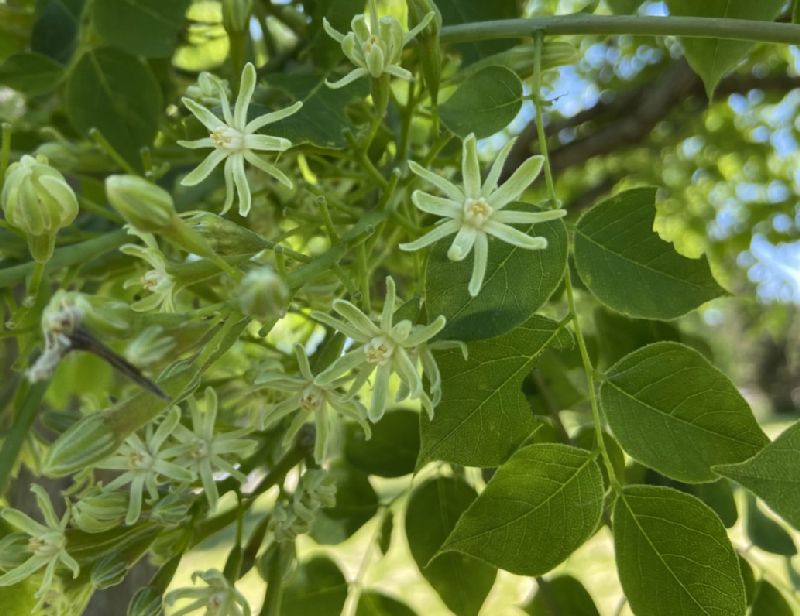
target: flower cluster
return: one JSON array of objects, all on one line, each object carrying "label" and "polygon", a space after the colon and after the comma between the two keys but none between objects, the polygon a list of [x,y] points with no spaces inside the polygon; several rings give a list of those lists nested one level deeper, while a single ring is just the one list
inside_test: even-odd
[{"label": "flower cluster", "polygon": [[128,224],[127,229],[129,233],[138,237],[142,240],[144,246],[131,243],[124,244],[119,248],[120,252],[145,261],[151,268],[138,279],[132,278],[125,281],[124,288],[135,286],[147,291],[151,294],[131,304],[131,308],[136,311],[142,311],[159,310],[165,312],[175,312],[175,296],[177,292],[175,280],[167,271],[166,259],[160,249],[153,234],[138,231]]},{"label": "flower cluster", "polygon": [[246,599],[220,571],[214,569],[202,572],[198,571],[192,574],[192,579],[194,583],[198,577],[205,583],[206,587],[180,588],[167,593],[164,602],[168,608],[182,600],[192,601],[176,611],[171,612],[171,616],[182,616],[204,608],[206,616],[250,616],[251,612],[249,605]]},{"label": "flower cluster", "polygon": [[256,131],[262,128],[292,115],[302,107],[302,102],[298,101],[289,107],[261,115],[248,121],[248,110],[256,83],[256,69],[251,63],[247,63],[242,73],[239,92],[232,113],[227,93],[219,82],[215,82],[218,93],[218,100],[222,109],[223,119],[218,118],[207,108],[191,98],[185,97],[181,100],[189,110],[210,132],[209,137],[191,141],[178,141],[181,146],[189,148],[214,148],[202,163],[181,181],[182,185],[191,186],[200,183],[223,161],[226,186],[226,198],[222,212],[227,212],[232,205],[235,191],[239,200],[239,214],[246,217],[250,211],[252,197],[244,166],[246,161],[290,188],[294,185],[291,179],[270,162],[254,152],[283,152],[293,145],[288,139],[260,134]]},{"label": "flower cluster", "polygon": [[539,174],[543,163],[542,156],[533,156],[521,164],[506,182],[498,186],[501,172],[515,140],[510,140],[497,156],[485,180],[482,183],[475,136],[471,134],[463,141],[462,162],[462,186],[457,185],[410,160],[409,165],[414,173],[438,189],[445,197],[441,197],[417,190],[411,196],[415,206],[422,211],[442,218],[434,229],[413,242],[399,245],[402,250],[411,251],[418,250],[455,233],[455,237],[446,255],[453,261],[462,261],[474,250],[473,270],[468,289],[471,296],[476,296],[482,287],[488,260],[489,236],[527,250],[540,250],[547,247],[547,238],[531,236],[511,226],[515,224],[533,224],[558,219],[566,214],[566,210],[558,209],[540,212],[525,212],[503,209],[518,198]]},{"label": "flower cluster", "polygon": [[276,542],[293,542],[297,535],[309,532],[315,518],[316,512],[320,509],[334,506],[336,502],[336,485],[332,476],[319,469],[311,469],[304,474],[297,489],[288,501],[280,501],[275,505],[270,522],[270,529]]}]

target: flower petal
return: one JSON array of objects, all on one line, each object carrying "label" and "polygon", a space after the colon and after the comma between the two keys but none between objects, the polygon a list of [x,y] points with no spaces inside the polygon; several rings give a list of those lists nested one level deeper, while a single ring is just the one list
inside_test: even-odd
[{"label": "flower petal", "polygon": [[396,289],[394,280],[390,275],[385,278],[386,290],[385,299],[380,322],[380,327],[383,332],[387,332],[391,330],[396,301]]},{"label": "flower petal", "polygon": [[336,312],[347,320],[349,324],[359,332],[361,339],[368,339],[380,335],[380,331],[369,317],[349,301],[338,299],[333,302],[333,308]]},{"label": "flower petal", "polygon": [[522,248],[533,250],[543,249],[547,247],[547,242],[546,238],[542,237],[531,236],[510,226],[490,220],[483,227],[486,232],[503,241]]},{"label": "flower petal", "polygon": [[465,193],[466,197],[476,199],[481,196],[481,186],[480,163],[478,157],[476,140],[475,136],[472,132],[463,140],[462,157],[462,175]]},{"label": "flower petal", "polygon": [[330,315],[317,311],[311,311],[310,316],[314,319],[355,340],[358,342],[366,342],[369,338],[360,331],[348,323]]},{"label": "flower petal", "polygon": [[482,286],[485,276],[488,259],[488,239],[485,234],[481,233],[476,239],[474,247],[474,252],[473,271],[468,286],[468,292],[473,297],[477,296]]},{"label": "flower petal", "polygon": [[413,81],[414,79],[413,75],[409,70],[405,69],[398,65],[392,64],[384,67],[384,73],[394,76],[407,81]]},{"label": "flower petal", "polygon": [[462,210],[462,203],[445,198],[435,196],[420,190],[415,190],[412,194],[412,201],[417,208],[423,212],[443,217],[456,218]]},{"label": "flower petal", "polygon": [[225,123],[204,106],[191,99],[185,97],[181,99],[183,103],[192,114],[210,131],[214,131],[220,128],[225,127]]},{"label": "flower petal", "polygon": [[366,68],[360,67],[355,69],[354,69],[337,81],[333,82],[325,81],[326,86],[332,89],[339,89],[348,85],[359,78],[369,75],[369,72]]},{"label": "flower petal", "polygon": [[366,363],[366,354],[361,346],[341,356],[316,377],[315,382],[320,385],[327,385],[339,377],[348,373],[353,369],[365,363]]},{"label": "flower petal", "polygon": [[338,43],[341,44],[344,39],[344,35],[333,28],[327,19],[323,16],[322,24],[325,31],[328,35]]},{"label": "flower petal", "polygon": [[292,115],[301,109],[303,105],[302,101],[298,101],[288,107],[264,114],[261,115],[255,118],[248,123],[245,128],[245,132],[250,133],[254,133],[264,126],[277,122]]},{"label": "flower petal", "polygon": [[221,214],[224,214],[228,212],[233,204],[235,188],[233,173],[233,159],[229,156],[224,164],[224,176],[226,188],[226,196]]},{"label": "flower petal", "polygon": [[231,157],[232,159],[233,177],[239,202],[239,213],[242,217],[246,217],[251,209],[252,197],[244,166],[244,157],[241,155],[235,155]]},{"label": "flower petal", "polygon": [[211,148],[215,147],[214,141],[209,137],[196,140],[178,140],[176,143],[182,147],[192,149]]},{"label": "flower petal", "polygon": [[516,138],[511,138],[498,153],[482,186],[482,195],[486,197],[497,188],[497,183],[502,172],[511,149],[516,141]]},{"label": "flower petal", "polygon": [[247,123],[247,111],[250,104],[255,87],[257,77],[255,67],[251,62],[247,62],[242,71],[239,92],[236,100],[233,117],[233,126],[241,131]]},{"label": "flower petal", "polygon": [[548,210],[540,212],[524,212],[513,210],[502,210],[493,214],[491,220],[495,222],[507,224],[535,224],[558,219],[566,215],[566,210],[560,209]]},{"label": "flower petal", "polygon": [[[426,325],[414,326],[411,332],[404,342],[404,347],[413,347],[423,343],[432,338],[442,330],[446,323],[446,317],[440,315],[430,323]],[[479,241],[480,240],[476,240],[476,248]]]},{"label": "flower petal", "polygon": [[456,232],[459,228],[458,223],[454,220],[449,220],[437,225],[431,230],[416,240],[408,243],[401,243],[399,246],[400,249],[406,251],[413,251],[418,250],[434,243]]},{"label": "flower petal", "polygon": [[542,156],[532,156],[519,166],[509,179],[501,186],[486,197],[488,204],[495,210],[499,210],[515,200],[522,194],[538,175],[542,168],[544,160]]},{"label": "flower petal", "polygon": [[377,372],[373,388],[371,404],[368,413],[369,419],[374,423],[380,420],[384,414],[388,397],[389,381],[391,374],[391,363],[387,363],[379,366]]},{"label": "flower petal", "polygon": [[275,166],[268,162],[262,157],[258,156],[251,152],[245,150],[244,154],[244,158],[254,166],[266,173],[288,188],[293,188],[293,183],[291,179],[279,169]]},{"label": "flower petal", "polygon": [[452,261],[463,261],[471,251],[477,235],[484,235],[471,226],[462,226],[459,230],[447,253],[447,257]]},{"label": "flower petal", "polygon": [[409,161],[408,164],[411,171],[435,187],[449,198],[462,204],[465,200],[465,196],[461,189],[446,179],[426,169],[413,161]]},{"label": "flower petal", "polygon": [[214,150],[193,170],[181,179],[181,184],[185,186],[192,186],[198,184],[208,177],[208,176],[217,166],[221,162],[229,155],[224,150]]}]

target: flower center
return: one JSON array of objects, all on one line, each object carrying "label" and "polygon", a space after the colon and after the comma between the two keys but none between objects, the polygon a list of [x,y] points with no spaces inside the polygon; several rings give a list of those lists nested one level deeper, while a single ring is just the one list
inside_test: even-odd
[{"label": "flower center", "polygon": [[363,348],[369,363],[378,364],[383,364],[391,358],[394,350],[394,344],[384,336],[378,336],[369,341]]},{"label": "flower center", "polygon": [[491,217],[493,210],[484,198],[472,199],[474,198],[466,198],[464,205],[464,222],[473,226],[479,228]]},{"label": "flower center", "polygon": [[226,597],[226,593],[215,593],[209,597],[207,604],[207,609],[212,613],[217,613],[213,610],[218,610],[222,607],[225,602]]},{"label": "flower center", "polygon": [[299,403],[301,407],[304,411],[313,411],[319,409],[323,402],[323,397],[319,388],[314,385],[308,385],[301,395]]},{"label": "flower center", "polygon": [[148,470],[152,464],[152,460],[151,456],[133,450],[128,456],[128,464],[130,469],[135,470]]},{"label": "flower center", "polygon": [[143,275],[141,281],[144,288],[151,292],[156,292],[171,287],[172,281],[170,276],[156,270],[150,270]]},{"label": "flower center", "polygon": [[49,537],[54,533],[50,533],[41,537],[31,537],[28,542],[27,547],[28,551],[33,554],[38,556],[50,558],[58,554],[63,546],[63,537]]},{"label": "flower center", "polygon": [[194,442],[189,454],[191,458],[197,460],[205,458],[209,456],[210,447],[206,441],[198,439]]},{"label": "flower center", "polygon": [[244,149],[244,137],[241,132],[228,126],[224,126],[211,132],[210,136],[214,144],[217,149],[233,151],[239,151]]}]

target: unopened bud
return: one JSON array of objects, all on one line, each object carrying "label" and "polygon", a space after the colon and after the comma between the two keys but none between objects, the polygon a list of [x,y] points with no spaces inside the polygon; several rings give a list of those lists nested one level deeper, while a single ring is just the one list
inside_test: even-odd
[{"label": "unopened bud", "polygon": [[289,298],[289,291],[285,282],[270,267],[264,266],[249,271],[241,282],[238,291],[240,306],[245,315],[264,321],[283,315]]},{"label": "unopened bud", "polygon": [[74,506],[72,510],[72,520],[75,526],[86,533],[97,533],[106,531],[120,525],[125,518],[128,508],[128,498],[122,492],[107,492],[97,489],[95,491],[81,498]]},{"label": "unopened bud", "polygon": [[223,0],[222,5],[222,9],[223,25],[227,33],[241,33],[246,31],[252,10],[252,0]]},{"label": "unopened bud", "polygon": [[442,24],[441,12],[432,0],[407,0],[408,14],[408,27],[412,29],[423,22],[431,12],[435,15],[415,38],[419,43],[419,55],[422,75],[434,106],[437,102],[441,78],[441,54],[439,36]]},{"label": "unopened bud", "polygon": [[220,90],[225,96],[230,97],[230,88],[227,80],[221,78],[209,72],[203,71],[198,76],[196,83],[187,87],[184,95],[188,98],[204,104],[218,104],[220,99]]},{"label": "unopened bud", "polygon": [[250,230],[232,221],[226,219],[221,216],[209,212],[197,211],[184,219],[190,227],[205,239],[212,250],[223,256],[252,255],[264,249],[268,246],[262,237]]},{"label": "unopened bud", "polygon": [[160,361],[171,351],[176,347],[177,343],[174,337],[169,335],[164,332],[164,328],[160,325],[151,325],[146,328],[133,340],[128,345],[125,351],[126,358],[134,365],[140,368],[147,367]]},{"label": "unopened bud", "polygon": [[122,582],[127,572],[127,563],[116,554],[109,554],[98,561],[93,567],[91,573],[91,581],[94,587],[98,589],[105,589],[116,585]]},{"label": "unopened bud", "polygon": [[44,462],[42,471],[44,475],[51,477],[60,477],[72,474],[84,469],[112,454],[117,450],[119,444],[107,422],[104,411],[86,416],[77,422],[57,439],[51,446]]},{"label": "unopened bud", "polygon": [[161,499],[154,506],[151,513],[151,519],[166,526],[175,526],[185,521],[187,515],[195,500],[194,496],[190,492],[183,491],[171,493]]},{"label": "unopened bud", "polygon": [[113,175],[106,179],[106,191],[110,204],[134,227],[140,231],[150,233],[162,233],[173,228],[176,216],[172,197],[167,191],[140,177],[131,175]]},{"label": "unopened bud", "polygon": [[162,593],[156,589],[148,586],[139,589],[134,595],[128,607],[127,616],[163,616],[162,597]]},{"label": "unopened bud", "polygon": [[50,258],[54,249],[56,235],[59,229],[68,226],[76,217],[79,210],[76,195],[61,173],[47,163],[47,159],[42,156],[35,158],[26,154],[21,160],[10,165],[6,174],[0,200],[5,217],[9,224],[23,233],[26,237],[31,254],[36,261],[42,263]]},{"label": "unopened bud", "polygon": [[0,572],[6,572],[21,565],[31,556],[28,547],[30,540],[30,536],[25,533],[12,532],[6,535],[0,540]]}]

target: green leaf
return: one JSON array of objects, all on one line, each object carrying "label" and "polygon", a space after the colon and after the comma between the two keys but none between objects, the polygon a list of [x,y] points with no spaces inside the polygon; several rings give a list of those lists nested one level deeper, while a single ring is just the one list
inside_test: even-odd
[{"label": "green leaf", "polygon": [[33,609],[37,602],[34,594],[38,589],[39,585],[34,578],[28,578],[25,580],[12,586],[0,587],[0,612],[5,616],[29,616],[34,613]]},{"label": "green leaf", "polygon": [[462,616],[477,616],[495,581],[496,569],[478,560],[464,554],[450,553],[435,555],[455,526],[458,519],[477,496],[475,490],[461,479],[454,477],[439,477],[424,483],[416,488],[409,499],[405,517],[405,528],[410,552],[420,571],[451,611]]},{"label": "green leaf", "polygon": [[402,410],[394,410],[386,413],[382,420],[373,426],[371,438],[366,440],[362,429],[357,424],[348,424],[345,451],[345,458],[354,466],[369,474],[385,477],[397,477],[414,472],[419,449],[419,415],[416,411]]},{"label": "green leaf", "polygon": [[483,492],[460,518],[455,528],[442,547],[442,551],[459,551],[481,559],[507,571],[521,575],[542,575],[561,563],[596,531],[603,509],[604,491],[601,473],[594,453],[561,444],[543,443],[522,448],[497,470]]},{"label": "green leaf", "polygon": [[[603,440],[616,476],[621,478],[625,476],[626,465],[624,453],[615,439],[608,432],[603,432]],[[598,451],[596,433],[594,427],[589,424],[580,428],[572,437],[572,444],[580,448],[591,451]],[[609,484],[607,472],[604,464],[600,464],[600,468],[604,483],[607,487]]]},{"label": "green leaf", "polygon": [[797,549],[792,537],[783,527],[763,513],[752,496],[748,495],[747,502],[747,511],[745,528],[748,536],[753,544],[763,550],[779,555],[790,556],[797,554]]},{"label": "green leaf", "polygon": [[768,441],[747,404],[730,380],[695,350],[675,342],[660,342],[640,349],[626,356],[608,370],[600,391],[600,400],[610,428],[624,450],[636,460],[671,478],[690,483],[714,482],[718,477],[711,467],[718,464],[743,461],[757,453]]},{"label": "green leaf", "polygon": [[[680,38],[686,59],[692,68],[703,80],[709,100],[721,78],[743,60],[754,46],[751,42],[705,38]],[[698,1],[694,0],[666,0],[670,15],[715,18],[727,18],[772,21],[778,16],[785,4],[784,0],[709,0]]]},{"label": "green leaf", "polygon": [[433,421],[421,415],[421,448],[418,466],[433,460],[442,460],[470,466],[499,466],[530,433],[536,424],[522,391],[522,382],[538,355],[550,344],[565,346],[571,343],[570,335],[558,324],[544,317],[535,316],[526,323],[503,336],[469,344],[467,361],[457,349],[436,353],[442,379],[442,399],[436,409]]},{"label": "green leaf", "polygon": [[620,582],[633,612],[638,616],[707,616],[711,614],[730,616],[744,616],[746,608],[744,586],[737,556],[718,517],[698,499],[673,489],[664,487],[630,485],[623,488],[614,506],[613,523],[616,559]]},{"label": "green leaf", "polygon": [[369,481],[367,474],[359,469],[341,463],[331,467],[330,472],[336,481],[337,489],[335,507],[321,509],[316,516],[310,535],[319,543],[327,545],[340,543],[352,535],[376,514],[378,509],[378,497]]},{"label": "green leaf", "polygon": [[632,14],[637,12],[644,0],[606,0],[607,5],[613,14]]},{"label": "green leaf", "polygon": [[622,192],[600,203],[582,215],[577,224],[575,238],[575,263],[581,279],[596,298],[613,310],[637,318],[672,320],[725,293],[713,278],[706,258],[690,259],[678,254],[670,244],[664,241],[653,231],[656,188],[644,187]]},{"label": "green leaf", "polygon": [[781,592],[771,584],[762,578],[757,584],[755,588],[755,595],[752,604],[749,616],[794,616],[795,613]]},{"label": "green leaf", "polygon": [[755,595],[756,582],[752,567],[746,559],[739,552],[738,559],[745,589],[746,601],[748,606],[751,605]]},{"label": "green leaf", "polygon": [[464,138],[473,132],[478,139],[488,137],[505,128],[516,116],[521,108],[523,92],[521,81],[514,72],[507,68],[499,66],[489,66],[468,77],[446,101],[439,108],[440,116],[444,125],[457,136]]},{"label": "green leaf", "polygon": [[10,56],[0,65],[0,84],[15,89],[29,96],[36,96],[50,92],[57,87],[63,75],[63,66],[49,57],[38,53],[18,53]]},{"label": "green leaf", "polygon": [[307,616],[311,614],[318,616],[340,616],[347,595],[348,586],[343,574],[336,563],[327,557],[323,556],[316,556],[301,565],[295,573],[286,583],[283,589],[281,608],[281,616]]},{"label": "green leaf", "polygon": [[415,616],[415,612],[404,603],[394,598],[379,592],[371,591],[361,593],[355,616]]},{"label": "green leaf", "polygon": [[[482,21],[489,21],[519,17],[516,0],[493,0],[489,2],[485,0],[436,0],[435,4],[441,13],[443,25],[454,25]],[[462,64],[468,64],[509,48],[518,42],[513,39],[506,40],[493,40],[465,43],[454,46],[462,53]]]},{"label": "green leaf", "polygon": [[617,361],[627,354],[649,344],[665,340],[680,341],[680,331],[675,324],[663,321],[640,319],[632,319],[608,310],[601,306],[594,311],[594,320],[600,342],[599,350],[603,365],[608,366]]},{"label": "green leaf", "polygon": [[324,82],[329,76],[316,73],[309,74],[283,73],[269,75],[268,85],[287,93],[295,100],[303,100],[303,106],[299,111],[285,119],[269,126],[268,134],[289,139],[295,144],[307,143],[326,148],[344,148],[347,144],[343,131],[354,126],[345,111],[346,105],[355,99],[365,97],[369,90],[368,81],[363,79],[339,89],[332,89],[326,86]]},{"label": "green leaf", "polygon": [[86,133],[92,128],[97,128],[118,152],[135,167],[141,168],[139,148],[150,145],[155,137],[162,106],[162,98],[159,86],[148,66],[135,57],[110,47],[102,47],[86,51],[77,62],[67,78],[65,107],[72,124],[80,131]]},{"label": "green leaf", "polygon": [[178,35],[184,26],[186,12],[191,0],[94,0],[92,7],[92,23],[98,34],[109,44],[129,53],[150,58],[166,57],[172,54],[178,43]]},{"label": "green leaf", "polygon": [[394,516],[391,509],[385,510],[381,524],[380,535],[377,544],[381,552],[385,554],[388,552],[391,546],[392,537],[394,526]]},{"label": "green leaf", "polygon": [[751,458],[741,463],[714,467],[714,471],[737,482],[764,501],[770,508],[796,529],[800,529],[800,489],[798,489],[798,478],[800,474],[800,421],[787,428],[774,442],[769,444]]},{"label": "green leaf", "polygon": [[597,608],[591,596],[579,580],[569,575],[560,575],[553,578],[539,582],[539,586],[529,604],[524,607],[524,611],[531,616],[600,616]]},{"label": "green leaf", "polygon": [[365,4],[363,0],[315,0],[313,5],[309,27],[309,39],[308,44],[315,66],[329,68],[338,64],[348,62],[342,53],[340,45],[325,32],[322,26],[322,20],[324,16],[334,28],[344,34],[350,30],[351,22],[354,15],[364,12]]},{"label": "green leaf", "polygon": [[83,9],[84,0],[43,0],[37,3],[37,19],[32,28],[30,43],[31,51],[42,54],[51,58],[62,64],[66,64],[75,50],[79,28],[79,19]]},{"label": "green leaf", "polygon": [[[435,244],[428,258],[425,282],[427,313],[432,317],[442,314],[447,317],[447,324],[439,335],[441,339],[473,340],[498,336],[525,322],[545,303],[559,285],[564,275],[568,249],[566,229],[562,221],[556,220],[520,229],[548,239],[548,247],[543,250],[527,250],[490,238],[488,263],[483,287],[477,297],[471,297],[467,289],[472,270],[472,256],[461,262],[452,262],[446,256],[453,238],[446,238]],[[516,202],[507,208],[523,211],[541,211],[536,206]]]}]

